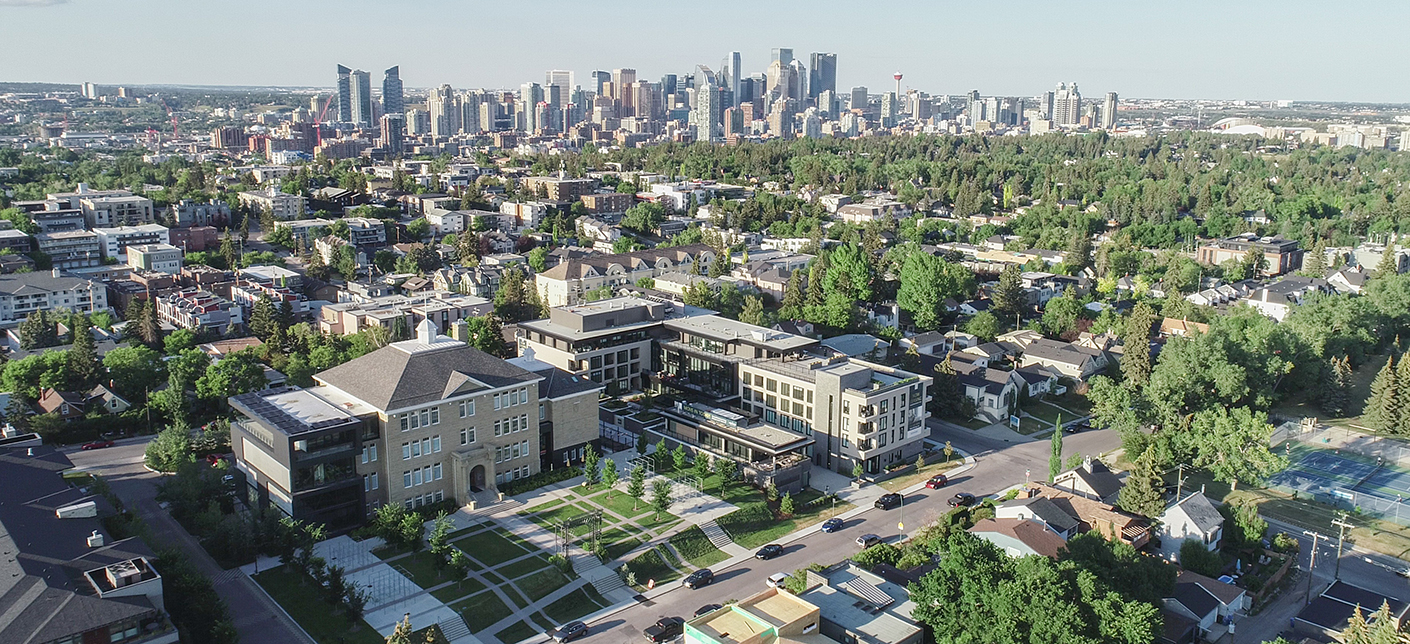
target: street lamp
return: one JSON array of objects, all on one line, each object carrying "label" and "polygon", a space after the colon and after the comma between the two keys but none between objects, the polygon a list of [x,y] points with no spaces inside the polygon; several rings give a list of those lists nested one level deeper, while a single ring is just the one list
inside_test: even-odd
[{"label": "street lamp", "polygon": [[898,530],[904,531],[904,497],[903,494],[900,498],[900,519],[898,522]]}]

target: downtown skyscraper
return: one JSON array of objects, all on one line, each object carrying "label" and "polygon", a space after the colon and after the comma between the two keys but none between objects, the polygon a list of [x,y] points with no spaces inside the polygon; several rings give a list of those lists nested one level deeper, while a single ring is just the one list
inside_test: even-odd
[{"label": "downtown skyscraper", "polygon": [[337,65],[337,105],[336,122],[347,123],[352,121],[351,69],[342,65]]},{"label": "downtown skyscraper", "polygon": [[350,95],[351,117],[349,121],[361,127],[370,128],[374,122],[374,114],[369,73],[362,70],[353,70],[350,75]]},{"label": "downtown skyscraper", "polygon": [[827,91],[836,92],[836,54],[815,52],[810,55],[808,96],[813,99],[817,99],[822,92]]},{"label": "downtown skyscraper", "polygon": [[399,66],[394,66],[385,70],[382,91],[382,111],[384,115],[388,115],[403,119],[405,110],[404,103],[403,85],[399,75]]}]

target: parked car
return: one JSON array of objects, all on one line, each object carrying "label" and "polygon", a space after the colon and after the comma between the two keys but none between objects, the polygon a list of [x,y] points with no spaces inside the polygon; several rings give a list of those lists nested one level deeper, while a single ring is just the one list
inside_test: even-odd
[{"label": "parked car", "polygon": [[755,559],[768,560],[783,554],[784,548],[778,544],[768,544],[756,552]]},{"label": "parked car", "polygon": [[1064,426],[1064,430],[1068,433],[1077,433],[1092,428],[1089,420],[1080,420],[1071,423]]},{"label": "parked car", "polygon": [[222,461],[231,461],[233,455],[229,454],[212,454],[205,457],[208,464],[214,467]]},{"label": "parked car", "polygon": [[672,616],[659,619],[655,624],[644,629],[643,633],[648,641],[656,643],[666,642],[682,634],[685,620],[678,616]]},{"label": "parked car", "polygon": [[81,446],[81,450],[89,450],[113,447],[116,444],[111,440],[100,440],[86,443]]},{"label": "parked car", "polygon": [[779,572],[781,573],[775,573],[769,576],[766,581],[767,585],[772,588],[782,588],[790,577],[789,573]]},{"label": "parked car", "polygon": [[868,533],[857,538],[855,542],[859,547],[866,548],[875,545],[881,542],[879,535]]},{"label": "parked car", "polygon": [[898,493],[886,493],[875,501],[874,506],[876,509],[889,510],[899,506],[903,503],[903,497]]},{"label": "parked car", "polygon": [[554,635],[554,641],[561,643],[570,641],[586,635],[589,631],[588,627],[583,621],[572,621],[560,627]]},{"label": "parked car", "polygon": [[713,603],[702,606],[695,611],[693,617],[697,618],[710,613],[723,607],[721,604],[715,604]]},{"label": "parked car", "polygon": [[925,487],[931,489],[938,489],[948,484],[948,480],[946,476],[942,474],[939,474],[932,477],[926,482]]},{"label": "parked car", "polygon": [[692,589],[696,589],[708,585],[713,581],[714,575],[712,571],[708,569],[700,569],[690,574],[682,581],[683,585]]},{"label": "parked car", "polygon": [[976,498],[973,494],[960,492],[956,494],[948,500],[948,505],[953,508],[958,507],[966,507],[971,505],[976,502]]},{"label": "parked car", "polygon": [[843,528],[845,524],[843,520],[836,518],[832,518],[825,521],[821,524],[820,530],[825,533],[830,533],[835,532]]}]

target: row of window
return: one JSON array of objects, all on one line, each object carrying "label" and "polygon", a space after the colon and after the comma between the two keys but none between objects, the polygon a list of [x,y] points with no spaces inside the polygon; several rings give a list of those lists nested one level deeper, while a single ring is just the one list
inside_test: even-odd
[{"label": "row of window", "polygon": [[497,410],[508,407],[526,403],[528,402],[528,391],[526,387],[520,389],[494,395],[494,408]]},{"label": "row of window", "polygon": [[[766,378],[759,374],[753,374],[753,385],[778,394],[784,397],[789,397],[809,403],[813,403],[813,390],[791,385],[789,383],[776,381],[772,378]],[[748,385],[750,381],[747,373],[744,378],[744,384]]]},{"label": "row of window", "polygon": [[460,430],[460,445],[464,446],[475,442],[476,439],[475,434],[475,427],[471,427]]},{"label": "row of window", "polygon": [[404,506],[407,510],[430,504],[441,502],[444,500],[444,490],[436,490],[436,491],[409,498],[404,501]]},{"label": "row of window", "polygon": [[363,447],[361,454],[361,462],[364,464],[377,461],[377,444],[370,444]]},{"label": "row of window", "polygon": [[404,489],[409,488],[431,482],[441,480],[443,472],[441,463],[436,463],[404,472],[403,477]]},{"label": "row of window", "polygon": [[742,396],[745,401],[763,402],[768,407],[777,409],[782,413],[792,413],[793,415],[811,419],[813,415],[813,408],[800,401],[790,401],[786,399],[781,399],[772,394],[766,394],[762,391],[744,388]]},{"label": "row of window", "polygon": [[475,415],[475,404],[474,400],[465,400],[459,402],[458,406],[459,408],[459,417],[464,418]]},{"label": "row of window", "polygon": [[529,427],[527,413],[519,416],[501,420],[495,422],[494,427],[494,434],[496,437],[527,430]]},{"label": "row of window", "polygon": [[379,489],[378,474],[375,472],[367,475],[363,475],[364,487],[364,491],[368,492]]},{"label": "row of window", "polygon": [[496,447],[495,452],[495,463],[499,463],[527,456],[530,454],[529,441],[524,439],[524,441],[500,447]]},{"label": "row of window", "polygon": [[439,407],[431,407],[431,408],[405,413],[400,415],[400,429],[404,432],[428,426],[440,424]]},{"label": "row of window", "polygon": [[407,442],[404,442],[402,446],[403,460],[408,460],[410,459],[441,452],[441,438],[439,434],[435,436]]},{"label": "row of window", "polygon": [[526,465],[519,467],[513,468],[505,472],[497,473],[495,478],[497,486],[518,479],[530,476],[530,467]]}]

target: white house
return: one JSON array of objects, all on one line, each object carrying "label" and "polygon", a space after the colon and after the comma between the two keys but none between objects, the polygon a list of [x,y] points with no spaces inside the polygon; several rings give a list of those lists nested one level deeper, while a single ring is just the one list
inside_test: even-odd
[{"label": "white house", "polygon": [[1202,492],[1195,492],[1175,503],[1171,504],[1159,518],[1160,525],[1158,533],[1161,542],[1160,553],[1163,558],[1178,563],[1180,549],[1185,540],[1193,539],[1205,544],[1207,550],[1214,551],[1218,549],[1222,534],[1223,517]]}]

